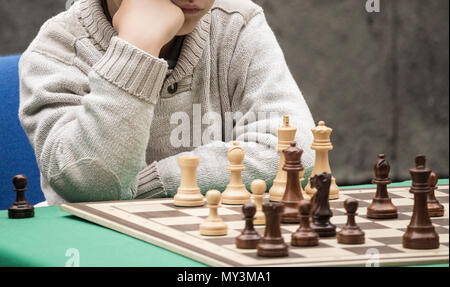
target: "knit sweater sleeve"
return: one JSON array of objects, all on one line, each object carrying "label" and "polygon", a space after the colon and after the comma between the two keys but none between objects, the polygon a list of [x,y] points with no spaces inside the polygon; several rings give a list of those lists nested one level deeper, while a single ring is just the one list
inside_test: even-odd
[{"label": "knit sweater sleeve", "polygon": [[[65,52],[65,57],[46,52],[44,37],[40,49],[34,49],[33,44],[22,56],[19,67],[20,81],[20,100],[19,117],[22,125],[34,149],[41,173],[49,183],[53,190],[65,200],[73,202],[107,200],[130,199],[134,197],[137,191],[137,175],[145,165],[145,152],[148,141],[153,113],[167,69],[166,62],[142,51],[117,37],[113,37],[107,51],[93,67],[87,75],[80,70],[67,55],[69,48]],[[74,47],[67,41],[60,39],[60,43],[66,47]]]},{"label": "knit sweater sleeve", "polygon": [[[269,189],[276,175],[279,163],[279,154],[276,150],[277,142],[277,129],[282,123],[283,114],[290,115],[292,125],[297,128],[296,140],[298,144],[304,151],[302,161],[306,169],[305,176],[308,176],[312,169],[314,155],[310,148],[312,141],[311,129],[314,125],[313,118],[305,101],[287,66],[283,53],[262,11],[251,18],[241,30],[228,69],[228,87],[231,109],[236,121],[233,127],[233,136],[239,141],[245,152],[244,164],[247,168],[242,174],[244,183],[248,188],[254,179],[262,179],[266,181]],[[226,168],[228,164],[227,152],[231,145],[231,141],[215,142],[198,147],[188,154],[200,157],[200,164],[197,171],[197,182],[203,194],[210,189],[224,190],[229,181],[230,175]],[[161,179],[164,192],[149,192],[160,196],[174,196],[180,181],[180,170],[177,165],[177,159],[182,153],[164,159],[152,165],[149,169]]]}]

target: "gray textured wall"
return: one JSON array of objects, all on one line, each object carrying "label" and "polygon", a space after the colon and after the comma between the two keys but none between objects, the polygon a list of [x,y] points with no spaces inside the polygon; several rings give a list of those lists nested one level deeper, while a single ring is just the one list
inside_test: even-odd
[{"label": "gray textured wall", "polygon": [[[335,149],[330,154],[331,166],[339,184],[367,182],[372,176],[372,165],[378,153],[386,153],[392,167],[392,178],[399,180],[409,178],[408,169],[413,166],[414,154],[423,153],[428,156],[430,166],[443,178],[449,175],[449,0],[381,0],[381,12],[369,14],[365,9],[365,0],[253,0],[265,9],[267,19],[276,34],[283,49],[290,68],[300,86],[316,120],[325,120],[334,130],[332,137]],[[44,21],[65,8],[66,0],[0,0],[0,55],[22,52],[33,38]]]}]

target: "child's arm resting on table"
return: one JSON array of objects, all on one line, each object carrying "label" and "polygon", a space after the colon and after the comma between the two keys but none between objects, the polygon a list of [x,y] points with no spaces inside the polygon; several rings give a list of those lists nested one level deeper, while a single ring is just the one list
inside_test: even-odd
[{"label": "child's arm resting on table", "polygon": [[[20,103],[19,116],[23,127],[34,149],[40,170],[55,191],[64,199],[70,201],[85,201],[131,199],[136,194],[137,186],[136,176],[145,164],[145,153],[149,138],[154,107],[167,70],[167,63],[144,52],[115,36],[107,51],[94,67],[87,77],[72,61],[73,57],[46,52],[45,43],[38,43],[25,52],[20,61]],[[68,47],[71,39],[60,39]]]},{"label": "child's arm resting on table", "polygon": [[34,149],[41,172],[54,191],[68,202],[131,199],[136,195],[138,182],[137,175],[145,165],[145,154],[150,135],[150,128],[156,103],[168,69],[166,61],[157,58],[160,48],[177,33],[184,21],[182,10],[169,1],[138,1],[124,0],[113,19],[118,36],[112,38],[106,52],[93,66],[87,77],[80,67],[86,68],[86,59],[79,59],[78,48],[86,58],[98,52],[93,47],[83,50],[84,46],[92,46],[82,42],[86,35],[80,36],[85,29],[73,23],[70,17],[61,15],[44,25],[39,35],[22,57],[20,64],[21,93],[19,117]]},{"label": "child's arm resting on table", "polygon": [[[312,141],[312,135],[311,130],[314,126],[312,116],[306,103],[287,66],[281,49],[261,10],[242,27],[231,60],[228,72],[228,86],[231,108],[231,112],[242,113],[242,117],[236,119],[236,125],[233,129],[233,133],[238,135],[237,139],[246,152],[244,162],[246,169],[243,173],[243,183],[249,186],[252,180],[259,178],[271,183],[277,172],[279,160],[279,153],[275,150],[278,142],[276,130],[282,123],[283,114],[291,115],[291,125],[297,128],[296,142],[304,151],[302,162],[307,170],[305,176],[311,171],[314,155],[310,148]],[[200,157],[200,163],[197,173],[197,180],[203,194],[210,189],[224,190],[229,181],[230,173],[226,169],[228,162],[227,153],[232,144],[223,142],[216,142],[195,148],[190,154]],[[177,161],[179,154],[154,163],[140,173],[140,186],[138,192],[138,197],[148,197],[156,194],[160,196],[174,196],[178,187],[180,178],[180,170]],[[259,112],[266,113],[267,120],[257,118]],[[162,184],[155,184],[155,175],[160,179]],[[276,116],[269,117],[270,112],[274,112]],[[244,142],[246,138],[254,139]]]}]

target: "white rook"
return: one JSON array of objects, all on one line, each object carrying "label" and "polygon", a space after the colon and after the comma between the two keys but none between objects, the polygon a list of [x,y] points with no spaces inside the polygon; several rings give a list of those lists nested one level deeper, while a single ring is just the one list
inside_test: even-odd
[{"label": "white rook", "polygon": [[196,170],[199,164],[199,158],[194,156],[181,156],[178,158],[178,162],[181,169],[181,182],[176,194],[174,198],[174,206],[204,206],[204,199],[197,184],[196,175]]}]

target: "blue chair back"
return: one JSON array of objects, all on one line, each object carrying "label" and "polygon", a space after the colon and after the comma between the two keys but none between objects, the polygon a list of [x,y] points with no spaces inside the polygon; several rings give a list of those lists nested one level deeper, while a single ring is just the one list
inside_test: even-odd
[{"label": "blue chair back", "polygon": [[34,152],[22,127],[18,118],[19,100],[19,89],[18,62],[21,55],[13,55],[0,57],[0,210],[7,209],[14,202],[16,194],[13,190],[12,180],[15,175],[20,174],[26,175],[28,179],[26,197],[31,204],[35,204],[45,200],[45,199],[40,187],[40,175]]}]

